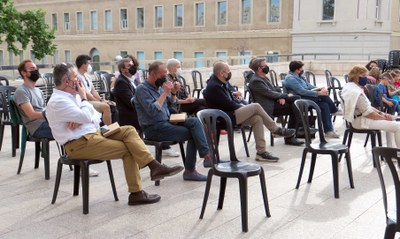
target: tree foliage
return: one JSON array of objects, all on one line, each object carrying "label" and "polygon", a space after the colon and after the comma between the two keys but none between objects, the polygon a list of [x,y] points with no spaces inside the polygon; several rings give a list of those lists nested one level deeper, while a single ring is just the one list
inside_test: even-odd
[{"label": "tree foliage", "polygon": [[48,25],[44,21],[45,17],[45,13],[42,9],[36,10],[29,10],[21,12],[17,11],[15,8],[12,0],[0,0],[0,44],[7,42],[7,49],[17,55],[28,47],[29,43],[31,43],[32,51],[36,59],[41,59],[48,55],[52,55],[56,49],[56,45],[52,42],[55,38],[54,30],[50,30]]}]

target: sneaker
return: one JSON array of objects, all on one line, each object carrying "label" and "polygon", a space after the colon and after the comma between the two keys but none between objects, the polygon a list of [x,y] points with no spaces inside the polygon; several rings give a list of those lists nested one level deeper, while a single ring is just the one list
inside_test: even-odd
[{"label": "sneaker", "polygon": [[185,170],[185,172],[183,174],[183,179],[186,181],[207,181],[207,176],[204,175],[199,173],[198,171],[194,170]]},{"label": "sneaker", "polygon": [[325,132],[325,137],[328,138],[339,138],[340,136],[340,135],[333,131],[328,131],[330,132]]},{"label": "sneaker", "polygon": [[261,153],[257,153],[256,156],[255,160],[258,161],[272,162],[276,162],[280,159],[278,157],[274,156],[270,153],[266,151],[266,152]]},{"label": "sneaker", "polygon": [[89,177],[97,177],[99,174],[99,172],[90,168],[89,169]]},{"label": "sneaker", "polygon": [[275,136],[282,136],[286,138],[289,138],[295,135],[296,131],[295,129],[290,129],[278,127],[273,134]]},{"label": "sneaker", "polygon": [[342,116],[343,115],[343,111],[340,109],[338,109],[338,111],[334,113],[330,114],[333,116]]},{"label": "sneaker", "polygon": [[162,155],[164,156],[175,157],[179,157],[180,155],[180,154],[171,148],[164,150],[162,150]]}]

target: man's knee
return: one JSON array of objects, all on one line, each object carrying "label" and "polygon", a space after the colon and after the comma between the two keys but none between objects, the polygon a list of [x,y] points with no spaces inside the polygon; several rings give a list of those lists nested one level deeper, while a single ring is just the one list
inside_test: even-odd
[{"label": "man's knee", "polygon": [[100,107],[100,108],[103,113],[107,112],[111,112],[110,107],[107,103],[102,103]]}]

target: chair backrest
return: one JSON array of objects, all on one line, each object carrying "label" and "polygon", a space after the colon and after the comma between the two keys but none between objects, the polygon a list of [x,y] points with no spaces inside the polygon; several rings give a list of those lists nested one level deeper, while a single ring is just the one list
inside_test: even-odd
[{"label": "chair backrest", "polygon": [[100,79],[102,74],[109,74],[109,72],[107,71],[96,70],[98,71],[94,71],[94,73],[95,79],[99,80]]},{"label": "chair backrest", "polygon": [[385,59],[377,59],[376,61],[378,65],[378,66],[381,70],[382,73],[386,71],[388,61]]},{"label": "chair backrest", "polygon": [[230,156],[230,161],[238,161],[235,152],[233,131],[231,119],[229,117],[226,113],[220,110],[216,109],[205,109],[198,112],[197,116],[203,125],[204,130],[206,135],[211,155],[212,155],[214,164],[215,164],[220,160],[218,147],[219,145],[219,134],[222,124],[227,131],[228,141],[228,145]]},{"label": "chair backrest", "polygon": [[43,75],[42,73],[42,78],[45,80],[47,85],[52,85],[54,84],[53,77],[53,73],[44,73]]},{"label": "chair backrest", "polygon": [[338,91],[343,89],[342,88],[340,81],[335,77],[330,77],[330,82],[334,100],[334,102],[336,105],[340,104],[340,101],[338,95]]},{"label": "chair backrest", "polygon": [[202,89],[204,88],[203,85],[202,76],[201,72],[196,70],[192,70],[191,73],[192,78],[194,86],[194,89],[200,89],[198,88]]},{"label": "chair backrest", "polygon": [[191,94],[191,90],[189,85],[187,84],[186,80],[183,76],[179,75],[178,74],[178,78],[182,81],[183,85],[182,87],[184,87],[187,91],[189,95]]},{"label": "chair backrest", "polygon": [[275,84],[278,85],[278,80],[276,71],[275,71],[272,69],[270,69],[269,72],[269,74],[271,82],[276,82],[273,84],[277,83]]},{"label": "chair backrest", "polygon": [[9,81],[6,77],[0,76],[0,86],[9,86]]},{"label": "chair backrest", "polygon": [[280,77],[281,81],[285,80],[285,78],[287,75],[287,73],[280,73]]},{"label": "chair backrest", "polygon": [[389,53],[387,65],[387,67],[389,70],[394,69],[398,69],[400,66],[400,50],[391,50]]},{"label": "chair backrest", "polygon": [[15,101],[14,100],[14,96],[11,96],[10,99],[10,115],[13,122],[14,123],[21,125],[23,125],[23,122],[17,105]]},{"label": "chair backrest", "polygon": [[[382,191],[383,201],[385,212],[386,217],[388,217],[388,207],[389,209],[388,203],[386,186],[385,182],[385,178],[389,178],[383,176],[383,172],[381,166],[381,162],[380,158],[382,157],[389,169],[392,177],[393,183],[395,190],[395,208],[396,218],[392,218],[397,222],[397,226],[398,228],[400,225],[400,181],[398,172],[400,165],[400,149],[395,148],[381,147],[376,147],[372,149],[373,154],[373,158],[375,163]],[[398,165],[395,166],[394,160],[396,160]]]},{"label": "chair backrest", "polygon": [[305,78],[307,81],[307,82],[311,84],[316,85],[316,79],[315,74],[311,71],[306,71],[304,74]]},{"label": "chair backrest", "polygon": [[11,97],[14,93],[16,89],[16,87],[12,86],[0,86],[0,121],[3,121],[12,122],[10,110],[10,101]]},{"label": "chair backrest", "polygon": [[348,74],[344,74],[343,76],[346,83],[348,83]]},{"label": "chair backrest", "polygon": [[145,69],[141,69],[142,73],[142,81],[146,81],[148,77],[149,71]]},{"label": "chair backrest", "polygon": [[318,105],[313,101],[305,99],[300,99],[295,101],[295,109],[296,117],[300,117],[301,120],[303,125],[305,137],[305,141],[306,147],[310,147],[312,139],[311,133],[310,130],[310,122],[309,111],[311,110],[315,110],[317,115],[318,129],[320,142],[322,143],[326,143],[327,141],[325,139],[323,131],[321,110]]}]

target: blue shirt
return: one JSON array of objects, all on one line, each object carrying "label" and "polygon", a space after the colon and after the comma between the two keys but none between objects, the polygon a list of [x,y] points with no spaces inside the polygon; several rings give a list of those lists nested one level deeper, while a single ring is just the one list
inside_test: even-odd
[{"label": "blue shirt", "polygon": [[169,120],[170,113],[169,111],[167,102],[176,103],[171,101],[171,97],[170,99],[169,95],[162,105],[157,102],[158,98],[162,95],[162,88],[156,88],[151,85],[146,81],[141,84],[137,86],[134,100],[140,126],[144,129],[148,127],[161,122],[165,122]]},{"label": "blue shirt", "polygon": [[386,85],[385,87],[383,84],[379,83],[375,89],[374,95],[375,99],[378,102],[382,100],[380,99],[379,98],[379,92],[382,96],[382,97],[386,99],[387,100],[391,100],[387,95]]},{"label": "blue shirt", "polygon": [[316,88],[318,88],[317,87],[309,83],[305,80],[299,76],[290,71],[289,71],[285,79],[282,83],[285,88],[286,88],[288,94],[289,93],[290,93],[301,96],[316,97],[318,97],[318,92],[316,91],[310,90]]}]

